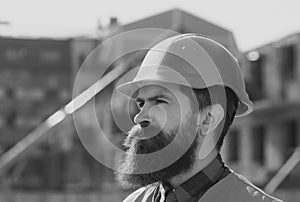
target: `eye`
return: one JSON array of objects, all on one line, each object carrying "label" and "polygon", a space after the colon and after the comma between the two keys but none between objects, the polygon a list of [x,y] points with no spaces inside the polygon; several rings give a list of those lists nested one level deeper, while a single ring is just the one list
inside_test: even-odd
[{"label": "eye", "polygon": [[144,102],[140,101],[137,101],[136,104],[139,108],[142,108],[144,106]]},{"label": "eye", "polygon": [[162,99],[157,99],[156,102],[156,104],[168,104],[168,102],[166,100]]}]

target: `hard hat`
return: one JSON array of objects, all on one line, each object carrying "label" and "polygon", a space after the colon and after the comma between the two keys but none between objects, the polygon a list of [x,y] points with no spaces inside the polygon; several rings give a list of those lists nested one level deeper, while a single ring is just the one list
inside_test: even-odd
[{"label": "hard hat", "polygon": [[153,82],[164,82],[176,84],[198,89],[206,88],[217,85],[226,86],[232,89],[239,99],[239,104],[236,113],[237,117],[245,116],[253,111],[253,104],[250,100],[245,88],[244,78],[243,78],[240,67],[235,57],[223,46],[217,42],[207,37],[201,36],[197,34],[183,34],[174,36],[162,41],[150,49],[146,55],[134,79],[117,87],[119,91],[131,97],[135,91],[139,89],[143,85]]}]

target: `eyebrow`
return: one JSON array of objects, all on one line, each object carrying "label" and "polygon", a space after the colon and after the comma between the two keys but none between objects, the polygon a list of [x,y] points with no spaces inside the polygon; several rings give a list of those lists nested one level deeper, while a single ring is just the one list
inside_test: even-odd
[{"label": "eyebrow", "polygon": [[[166,99],[170,101],[170,97],[166,95],[161,94],[159,95],[153,96],[146,99],[147,100],[151,102],[152,102],[161,98],[162,98]],[[138,97],[134,100],[137,102],[144,102],[145,100],[145,99]]]}]

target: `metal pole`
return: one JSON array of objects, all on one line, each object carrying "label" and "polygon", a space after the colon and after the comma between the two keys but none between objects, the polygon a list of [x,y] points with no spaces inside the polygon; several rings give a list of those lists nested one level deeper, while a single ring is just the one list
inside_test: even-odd
[{"label": "metal pole", "polygon": [[[107,86],[123,74],[130,68],[130,64],[134,61],[143,58],[146,52],[142,51],[141,52],[135,53],[135,55],[125,62],[118,65],[112,70],[91,86],[76,97],[63,107],[54,113],[31,132],[10,149],[0,157],[0,177],[4,172],[17,158],[42,137],[50,130],[58,124],[62,122],[68,117],[83,106]],[[168,38],[172,32],[163,32],[160,36],[150,42],[147,47],[151,47],[162,40]],[[179,30],[177,24],[171,27],[171,30]]]},{"label": "metal pole", "polygon": [[293,153],[283,166],[282,166],[276,174],[270,181],[266,186],[264,189],[267,193],[273,193],[287,176],[294,168],[299,162],[300,160],[300,147],[297,147]]}]

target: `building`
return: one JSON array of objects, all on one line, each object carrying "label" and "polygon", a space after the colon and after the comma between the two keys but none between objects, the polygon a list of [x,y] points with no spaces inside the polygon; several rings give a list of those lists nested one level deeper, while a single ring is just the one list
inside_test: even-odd
[{"label": "building", "polygon": [[[300,146],[300,116],[299,112],[300,108],[300,34],[295,34],[276,41],[259,47],[244,53],[240,61],[245,70],[246,86],[252,100],[254,101],[255,109],[252,115],[244,118],[240,118],[234,122],[234,126],[229,135],[223,151],[227,157],[227,161],[238,171],[242,173],[255,182],[260,185],[266,184],[282,166],[293,153],[296,148]],[[299,171],[300,165],[298,164],[279,188],[292,185],[299,186],[298,182],[300,175]]]},{"label": "building", "polygon": [[[295,35],[244,53],[239,52],[232,33],[225,29],[181,10],[175,9],[124,25],[118,25],[116,19],[112,19],[112,25],[105,36],[111,36],[138,29],[156,28],[183,33],[196,32],[213,38],[221,43],[226,47],[238,58],[246,77],[247,90],[250,94],[251,99],[255,101],[255,111],[251,116],[237,119],[225,141],[222,151],[225,157],[226,162],[237,171],[245,175],[253,181],[262,186],[267,183],[270,178],[282,165],[300,142],[299,131],[299,118],[298,114],[300,94],[299,35]],[[120,54],[120,50],[130,48],[136,44],[147,44],[160,34],[156,32],[149,32],[144,35],[135,35],[113,44],[93,50],[101,41],[94,39],[50,40],[8,39],[0,39],[0,59],[1,81],[1,101],[10,106],[22,106],[24,98],[15,105],[12,105],[15,95],[29,95],[25,93],[16,93],[16,88],[34,85],[39,90],[33,94],[34,101],[27,104],[36,107],[35,102],[42,102],[48,95],[50,90],[52,97],[60,96],[66,98],[42,107],[39,113],[48,108],[59,108],[72,97],[73,83],[77,75],[79,68],[92,67],[80,73],[82,79],[80,88],[73,95],[77,95],[99,79],[99,71],[106,71],[106,66],[110,69],[119,68],[118,64],[125,64],[127,71],[138,66],[146,53],[132,54],[129,61],[127,56],[120,57],[116,62],[109,63],[110,59]],[[119,201],[124,195],[114,182],[110,172],[91,157],[82,146],[77,136],[70,130],[72,145],[69,149],[54,153],[50,153],[48,164],[43,166],[50,168],[37,178],[29,175],[34,188],[41,186],[45,189],[74,190],[88,189],[106,191],[106,201]],[[117,116],[123,116],[124,110],[125,97],[112,97],[112,92],[118,79],[113,79],[107,85],[96,97],[96,112],[105,131],[109,134],[109,139],[119,146],[123,132],[130,127],[130,122],[115,123],[112,110],[116,110]],[[78,112],[85,134],[95,134],[96,123],[89,121],[89,113],[93,106],[89,103]],[[12,109],[5,107],[1,113],[1,130],[8,130],[10,124],[18,124],[19,110]],[[6,137],[0,143],[5,146],[3,150],[15,143],[25,134],[20,132],[18,138]],[[47,115],[51,114],[50,110],[43,115],[34,116],[31,110],[26,112],[40,121],[32,122],[32,126],[37,124]],[[64,131],[74,128],[72,124],[63,122],[61,127],[67,124],[66,129],[56,128],[51,131]],[[26,71],[36,68],[30,73],[24,73],[22,67],[26,67]],[[45,47],[49,47],[53,51],[43,53]],[[111,99],[117,103],[116,109],[111,104]],[[63,201],[64,196],[58,196],[57,200]],[[118,190],[119,194],[113,193],[114,187]],[[67,93],[62,93],[63,89],[67,89]],[[85,61],[85,57],[91,57],[90,59]],[[31,109],[26,105],[25,110]],[[47,135],[49,140],[53,136]],[[40,76],[35,76],[38,71]],[[18,77],[27,79],[16,79]],[[43,66],[43,70],[38,69]],[[30,120],[27,116],[26,121]],[[19,45],[23,43],[27,45]]]},{"label": "building", "polygon": [[[1,122],[0,131],[1,129],[0,146],[3,152],[4,152],[23,138],[51,114],[57,110],[71,98],[72,80],[72,71],[70,53],[70,39],[61,40],[45,39],[17,38],[6,38],[0,37],[0,82]],[[36,148],[34,154],[29,158],[23,159],[17,163],[17,167],[22,167],[25,169],[12,169],[18,170],[23,177],[17,184],[21,186],[30,184],[33,188],[40,186],[51,179],[44,176],[36,176],[37,173],[42,175],[41,171],[49,174],[49,170],[46,163],[51,162],[53,156],[47,152],[49,159],[45,158],[45,151],[50,150],[47,147],[48,143],[43,143],[40,148]]]},{"label": "building", "polygon": [[1,118],[1,145],[4,150],[13,145],[48,116],[65,103],[71,98],[70,93],[72,86],[71,80],[72,70],[70,56],[70,40],[33,39],[0,38],[0,80]]}]

